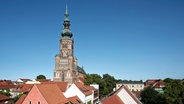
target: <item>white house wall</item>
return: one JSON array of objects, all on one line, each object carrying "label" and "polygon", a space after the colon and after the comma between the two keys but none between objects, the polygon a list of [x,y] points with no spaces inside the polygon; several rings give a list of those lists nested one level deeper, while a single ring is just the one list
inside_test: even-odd
[{"label": "white house wall", "polygon": [[78,96],[80,100],[84,103],[85,103],[85,96],[78,88],[75,84],[72,84],[67,90],[64,94],[66,98],[73,97],[74,96]]},{"label": "white house wall", "polygon": [[93,102],[92,95],[88,95],[87,97],[86,95],[85,102],[86,103],[90,101],[92,101],[93,104]]},{"label": "white house wall", "polygon": [[137,104],[131,96],[129,95],[125,89],[121,89],[123,90],[119,90],[121,91],[117,94],[120,98],[125,104]]}]

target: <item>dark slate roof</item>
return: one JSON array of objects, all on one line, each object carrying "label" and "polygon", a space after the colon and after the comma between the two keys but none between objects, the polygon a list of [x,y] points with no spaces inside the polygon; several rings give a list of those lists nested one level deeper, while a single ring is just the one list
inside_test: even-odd
[{"label": "dark slate roof", "polygon": [[77,69],[79,73],[86,74],[86,73],[83,68],[84,67],[77,66]]},{"label": "dark slate roof", "polygon": [[129,80],[131,81],[124,80],[123,81],[119,81],[118,84],[143,84],[143,82],[141,81],[133,81]]}]

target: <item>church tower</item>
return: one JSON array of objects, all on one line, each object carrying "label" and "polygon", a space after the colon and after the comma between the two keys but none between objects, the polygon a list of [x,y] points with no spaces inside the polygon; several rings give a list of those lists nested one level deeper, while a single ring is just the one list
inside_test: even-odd
[{"label": "church tower", "polygon": [[55,81],[59,81],[68,82],[71,84],[78,81],[78,78],[81,77],[83,78],[85,74],[85,72],[82,68],[77,65],[77,59],[74,55],[74,42],[72,37],[73,35],[70,29],[70,21],[69,19],[68,8],[66,4],[66,9],[64,21],[63,26],[63,30],[61,34],[60,45],[60,52],[55,57],[55,63],[54,76],[53,80]]}]

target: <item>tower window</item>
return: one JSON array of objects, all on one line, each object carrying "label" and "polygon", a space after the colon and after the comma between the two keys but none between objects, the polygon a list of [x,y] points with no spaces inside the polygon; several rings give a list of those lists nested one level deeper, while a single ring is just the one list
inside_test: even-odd
[{"label": "tower window", "polygon": [[70,78],[70,72],[67,72],[67,77]]},{"label": "tower window", "polygon": [[59,74],[60,73],[56,72],[56,78],[59,78]]},{"label": "tower window", "polygon": [[29,104],[32,104],[31,100],[30,102],[29,100]]},{"label": "tower window", "polygon": [[38,101],[38,104],[40,104],[40,101]]}]

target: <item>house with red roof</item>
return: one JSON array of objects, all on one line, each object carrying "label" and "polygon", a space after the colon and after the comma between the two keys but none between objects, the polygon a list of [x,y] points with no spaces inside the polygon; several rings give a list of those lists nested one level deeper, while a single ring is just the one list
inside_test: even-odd
[{"label": "house with red roof", "polygon": [[122,85],[119,89],[114,92],[109,96],[100,102],[102,102],[102,104],[142,104],[138,99],[126,86]]},{"label": "house with red roof", "polygon": [[128,80],[130,81],[126,80],[122,80],[124,81],[118,81],[120,82],[116,83],[116,89],[118,89],[123,85],[127,87],[135,96],[136,94],[136,97],[140,99],[140,96],[141,92],[144,88],[144,83],[141,81],[136,81]]},{"label": "house with red roof", "polygon": [[163,93],[163,89],[165,86],[165,82],[163,80],[159,79],[149,79],[151,80],[147,80],[145,83],[145,88],[149,87],[150,86],[154,88],[157,92],[162,93]]},{"label": "house with red roof", "polygon": [[19,95],[24,93],[28,93],[31,89],[33,86],[33,84],[20,84],[16,85],[16,86],[11,92],[12,98],[13,98]]},{"label": "house with red roof", "polygon": [[99,99],[98,94],[98,89],[93,86],[85,86],[84,84],[77,82],[75,83],[73,83],[67,90],[64,94],[67,98],[73,97],[76,96],[82,101],[82,103],[88,104],[86,103],[91,102],[91,104],[95,104],[97,103]]},{"label": "house with red roof", "polygon": [[17,104],[71,104],[69,100],[66,98],[58,87],[57,85],[53,84],[36,84],[31,88],[30,92],[26,95],[22,95],[20,99],[15,103]]},{"label": "house with red roof", "polygon": [[4,95],[0,94],[0,104],[14,104],[12,100],[10,100],[12,99]]},{"label": "house with red roof", "polygon": [[12,81],[10,80],[0,80],[0,85],[14,85]]},{"label": "house with red roof", "polygon": [[9,92],[10,94],[9,98],[10,97],[14,97],[12,95],[13,88],[14,90],[16,88],[16,84],[15,86],[11,80],[0,80],[0,91],[5,92]]},{"label": "house with red roof", "polygon": [[[20,84],[16,85],[17,87],[13,90],[11,94],[14,96],[12,97],[14,97],[22,93],[29,92],[30,91],[34,84]],[[65,92],[68,87],[68,82],[50,82],[52,81],[49,82],[45,81],[47,82],[42,82],[39,84],[53,84],[57,85],[61,92]]]},{"label": "house with red roof", "polygon": [[10,89],[15,87],[15,86],[12,82],[11,80],[0,80],[0,90],[3,89]]}]

